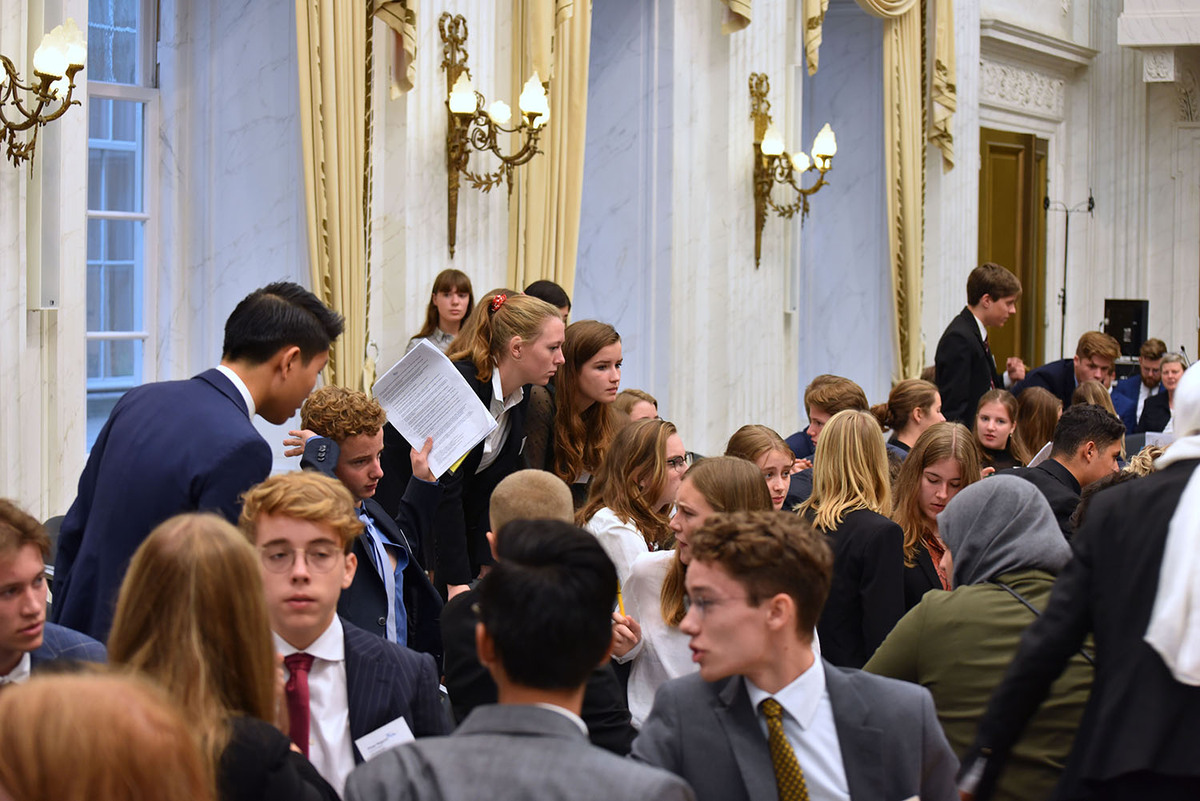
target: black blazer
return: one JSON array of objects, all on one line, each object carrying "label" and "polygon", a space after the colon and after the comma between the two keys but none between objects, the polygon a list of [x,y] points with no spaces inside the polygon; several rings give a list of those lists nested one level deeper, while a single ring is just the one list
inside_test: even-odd
[{"label": "black blazer", "polygon": [[840,667],[861,668],[905,612],[903,534],[898,524],[872,511],[862,509],[847,513],[841,525],[825,534],[834,554],[833,577],[829,596],[818,624],[822,655],[828,661]]},{"label": "black blazer", "polygon": [[1163,431],[1172,414],[1168,397],[1168,392],[1164,390],[1146,399],[1142,412],[1137,424],[1137,432],[1159,432]]},{"label": "black blazer", "polygon": [[1186,484],[1200,461],[1179,462],[1147,477],[1108,488],[1094,496],[1084,524],[1072,542],[1074,557],[1059,574],[1045,612],[1029,627],[1003,681],[991,699],[975,742],[962,764],[966,770],[983,747],[993,749],[975,798],[989,798],[1004,756],[1090,631],[1096,644],[1095,680],[1057,796],[1070,799],[1083,791],[1085,782],[1103,781],[1140,771],[1180,777],[1200,777],[1200,761],[1196,757],[1196,743],[1200,741],[1200,688],[1178,683],[1144,638],[1157,591],[1168,526]]},{"label": "black blazer", "polygon": [[1013,394],[1019,396],[1025,389],[1035,386],[1041,387],[1047,390],[1062,402],[1064,411],[1070,407],[1077,384],[1074,369],[1073,359],[1067,358],[1048,363],[1037,368],[1027,374],[1026,378],[1013,387]]},{"label": "black blazer", "polygon": [[987,352],[975,316],[965,307],[946,328],[938,343],[935,355],[935,378],[942,400],[942,411],[947,420],[961,422],[969,427],[973,425],[979,398],[991,388],[1004,386],[1002,377],[996,370],[994,359]]},{"label": "black blazer", "polygon": [[923,543],[918,543],[914,567],[905,566],[903,579],[905,611],[912,609],[926,592],[935,589],[943,589],[930,553]]},{"label": "black blazer", "polygon": [[[490,527],[488,512],[491,492],[501,479],[523,467],[524,423],[530,395],[530,385],[525,385],[523,400],[508,411],[509,433],[494,463],[481,473],[476,472],[482,458],[483,443],[476,444],[458,468],[439,477],[444,492],[435,517],[434,536],[422,546],[423,553],[433,553],[433,558],[424,562],[433,569],[435,585],[442,591],[446,585],[467,584],[478,575],[480,567],[493,562],[486,535]],[[389,424],[384,427],[384,453],[381,459],[384,475],[377,488],[376,499],[389,515],[395,515],[411,472],[408,442]],[[492,401],[492,383],[478,380],[475,365],[469,360],[461,360],[453,363],[486,408]]]},{"label": "black blazer", "polygon": [[1070,539],[1074,532],[1070,519],[1079,503],[1081,495],[1081,487],[1069,470],[1053,458],[1048,458],[1034,468],[1016,468],[1007,472],[1033,483],[1046,498],[1065,537]]},{"label": "black blazer", "polygon": [[221,755],[217,769],[218,801],[338,801],[339,796],[303,755],[291,749],[291,741],[275,727],[259,719],[246,716],[236,716],[230,722],[230,738]]},{"label": "black blazer", "polygon": [[[491,675],[478,659],[475,642],[475,625],[478,619],[471,609],[477,598],[477,591],[473,589],[459,594],[448,602],[442,617],[443,637],[446,649],[445,680],[455,717],[460,722],[476,707],[497,702],[497,688]],[[628,754],[636,732],[632,725],[624,690],[609,660],[591,673],[586,684],[580,716],[587,725],[592,744],[622,756]]]}]

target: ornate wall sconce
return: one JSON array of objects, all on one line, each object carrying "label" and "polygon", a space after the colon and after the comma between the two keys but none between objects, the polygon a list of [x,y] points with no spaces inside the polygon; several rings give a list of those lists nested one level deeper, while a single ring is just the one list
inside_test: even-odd
[{"label": "ornate wall sconce", "polygon": [[[836,153],[836,138],[829,124],[825,124],[815,138],[811,157],[803,151],[785,154],[783,139],[772,123],[767,96],[770,90],[768,77],[762,73],[751,73],[749,80],[749,89],[751,101],[751,117],[754,123],[754,163],[753,186],[755,206],[755,264],[758,268],[761,256],[762,237],[768,207],[781,217],[790,218],[799,210],[802,221],[809,211],[809,197],[827,184],[825,174],[831,169],[833,157]],[[775,184],[788,184],[795,192],[794,200],[782,205],[775,202],[770,195]],[[801,186],[801,175],[814,170],[819,174],[817,180],[808,187]]]},{"label": "ornate wall sconce", "polygon": [[[21,81],[15,66],[9,58],[0,55],[5,75],[0,91],[0,122],[3,126],[3,141],[6,147],[6,156],[15,167],[27,160],[31,173],[39,128],[63,115],[71,105],[80,105],[80,101],[72,99],[75,75],[84,68],[87,52],[86,39],[71,18],[46,34],[33,56],[33,66],[36,82],[26,84]],[[35,103],[30,109],[21,101],[25,92],[32,92]],[[32,133],[26,142],[19,135],[30,129]],[[20,118],[10,119],[13,108]]]},{"label": "ornate wall sconce", "polygon": [[[463,15],[441,14],[438,25],[443,45],[442,68],[445,72],[448,90],[447,157],[448,183],[448,247],[452,259],[455,253],[458,193],[461,173],[475,189],[488,192],[504,181],[511,196],[513,169],[528,162],[538,153],[538,137],[549,116],[547,84],[543,84],[535,72],[525,84],[518,100],[520,115],[515,127],[506,127],[512,116],[512,110],[505,102],[497,100],[484,110],[486,99],[473,87],[465,45],[469,33]],[[494,171],[478,173],[467,169],[472,150],[490,151],[501,161],[500,167]],[[520,148],[507,156],[501,151],[498,139],[501,133],[519,135]]]}]

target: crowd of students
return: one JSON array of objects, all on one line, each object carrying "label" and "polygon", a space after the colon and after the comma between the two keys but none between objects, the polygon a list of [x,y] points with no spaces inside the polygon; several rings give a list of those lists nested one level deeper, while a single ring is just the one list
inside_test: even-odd
[{"label": "crowd of students", "polygon": [[[1180,741],[1200,707],[1200,648],[1183,625],[1192,611],[1186,573],[1200,556],[1200,525],[1177,524],[1174,510],[1200,508],[1189,478],[1200,454],[1200,373],[1184,370],[1156,339],[1143,346],[1139,375],[1111,389],[1117,343],[1098,331],[1082,335],[1075,357],[1031,370],[1016,358],[997,371],[986,333],[1016,311],[1021,285],[1005,268],[987,263],[969,275],[966,308],[945,330],[930,375],[899,382],[876,407],[850,377],[817,375],[803,394],[808,426],[787,438],[753,421],[732,430],[723,455],[696,456],[650,394],[621,387],[622,339],[608,323],[569,320],[570,298],[550,282],[475,296],[467,275],[450,269],[437,277],[419,339],[441,348],[498,425],[445,475],[429,470],[432,441],[406,443],[368,393],[314,383],[342,321],[302,287],[276,283],[250,294],[229,316],[221,365],[188,381],[146,385],[119,401],[90,455],[53,557],[44,527],[10,502],[0,500],[0,795],[23,801],[82,798],[345,799],[472,798],[877,799],[1197,797],[1194,749]],[[301,470],[271,476],[251,418],[288,419],[300,407],[301,424],[284,443]],[[1126,455],[1123,436],[1158,420],[1178,440],[1154,466],[1162,447]],[[1140,537],[1110,541],[1115,513],[1145,523]],[[122,717],[119,740],[85,730],[108,716]],[[1119,725],[1172,740],[1148,746]],[[1110,740],[1132,741],[1118,758]]]}]

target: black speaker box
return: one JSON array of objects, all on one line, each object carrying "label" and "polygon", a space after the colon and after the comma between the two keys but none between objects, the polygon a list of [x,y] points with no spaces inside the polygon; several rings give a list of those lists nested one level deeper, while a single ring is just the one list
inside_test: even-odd
[{"label": "black speaker box", "polygon": [[1123,356],[1137,357],[1141,347],[1147,337],[1148,315],[1148,300],[1106,299],[1104,305],[1104,332],[1115,338],[1119,344]]}]

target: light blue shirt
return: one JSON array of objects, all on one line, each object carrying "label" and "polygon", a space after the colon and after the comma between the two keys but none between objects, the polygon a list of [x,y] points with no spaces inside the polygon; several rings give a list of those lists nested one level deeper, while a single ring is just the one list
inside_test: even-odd
[{"label": "light blue shirt", "polygon": [[[369,552],[376,571],[383,578],[388,602],[388,611],[386,625],[386,639],[401,645],[407,645],[407,618],[403,600],[403,571],[408,564],[409,557],[405,548],[391,541],[375,524],[372,518],[365,510],[364,505],[359,505],[358,514],[365,526],[364,533],[370,545]],[[396,567],[391,570],[391,561],[388,555],[389,551],[396,556]]]},{"label": "light blue shirt", "polygon": [[792,747],[804,776],[810,801],[849,801],[850,795],[831,702],[826,686],[824,666],[820,656],[815,656],[813,665],[792,682],[773,695],[757,687],[748,679],[744,679],[747,691],[764,737],[768,736],[766,717],[758,708],[763,700],[772,696],[782,707],[784,733]]}]

